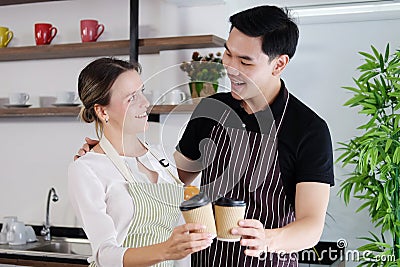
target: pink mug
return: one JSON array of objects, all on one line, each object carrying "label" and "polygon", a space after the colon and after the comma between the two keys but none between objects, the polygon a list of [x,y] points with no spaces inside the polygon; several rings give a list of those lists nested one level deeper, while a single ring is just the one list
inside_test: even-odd
[{"label": "pink mug", "polygon": [[103,32],[105,28],[103,24],[99,24],[97,20],[90,19],[80,20],[81,38],[83,43],[84,42],[95,42]]},{"label": "pink mug", "polygon": [[47,23],[37,23],[34,25],[35,35],[35,40],[37,45],[46,45],[50,44],[54,37],[56,36],[57,32],[57,28],[53,27],[51,24]]}]

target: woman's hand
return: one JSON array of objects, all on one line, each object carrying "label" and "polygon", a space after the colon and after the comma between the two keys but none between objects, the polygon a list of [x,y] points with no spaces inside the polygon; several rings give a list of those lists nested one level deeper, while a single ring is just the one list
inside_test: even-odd
[{"label": "woman's hand", "polygon": [[210,246],[213,241],[213,238],[215,238],[215,235],[208,233],[194,233],[193,231],[206,229],[204,225],[191,223],[189,224],[185,224],[174,228],[173,232],[168,240],[163,243],[165,250],[165,260],[176,260],[181,259],[192,253],[202,250]]},{"label": "woman's hand", "polygon": [[86,143],[84,143],[80,149],[79,149],[77,153],[74,157],[74,161],[78,159],[80,157],[86,154],[92,148],[100,142],[98,140],[94,140],[87,137],[85,139]]}]

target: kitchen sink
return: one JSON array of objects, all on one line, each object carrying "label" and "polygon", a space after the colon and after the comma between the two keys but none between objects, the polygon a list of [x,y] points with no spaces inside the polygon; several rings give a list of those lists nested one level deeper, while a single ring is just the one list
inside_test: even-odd
[{"label": "kitchen sink", "polygon": [[52,241],[51,243],[42,245],[29,249],[27,250],[31,251],[35,251],[48,253],[67,254],[90,256],[91,254],[91,247],[89,243],[70,242],[68,241]]}]

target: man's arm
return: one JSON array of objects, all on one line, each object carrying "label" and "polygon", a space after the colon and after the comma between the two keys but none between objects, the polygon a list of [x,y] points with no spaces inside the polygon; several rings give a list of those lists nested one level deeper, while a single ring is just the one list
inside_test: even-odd
[{"label": "man's arm", "polygon": [[326,213],[329,200],[330,188],[329,184],[314,182],[303,182],[296,185],[296,202],[295,207],[296,221],[293,222],[281,228],[269,229],[264,229],[262,223],[257,220],[244,220],[239,223],[240,227],[232,229],[232,233],[242,235],[241,245],[251,247],[245,251],[246,255],[259,257],[261,251],[276,252],[286,252],[284,253],[296,252],[314,246],[320,239],[324,226]]},{"label": "man's arm", "polygon": [[179,177],[182,182],[186,185],[190,185],[195,179],[199,174],[202,169],[202,165],[200,161],[199,160],[195,161],[188,158],[178,151],[174,151],[174,157]]}]

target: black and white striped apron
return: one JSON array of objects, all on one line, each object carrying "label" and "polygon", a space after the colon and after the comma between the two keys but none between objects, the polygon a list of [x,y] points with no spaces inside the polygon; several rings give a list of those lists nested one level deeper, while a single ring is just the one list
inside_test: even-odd
[{"label": "black and white striped apron", "polygon": [[[247,204],[246,219],[256,219],[263,223],[265,229],[282,227],[295,220],[294,208],[288,200],[283,187],[278,158],[277,143],[277,136],[284,118],[289,98],[289,94],[285,88],[284,99],[285,104],[280,115],[275,116],[270,126],[270,130],[265,133],[248,132],[244,129],[228,127],[225,123],[231,111],[227,109],[223,112],[218,124],[212,128],[209,141],[204,148],[204,162],[207,167],[203,170],[201,184],[203,190],[214,200],[221,196],[245,200]],[[244,255],[245,247],[240,246],[240,242],[227,242],[214,240],[212,247],[191,255],[192,267],[212,267],[255,266],[261,267],[272,266],[298,266],[297,259],[294,255],[279,255],[275,253],[267,253],[266,258],[261,259]]]}]

